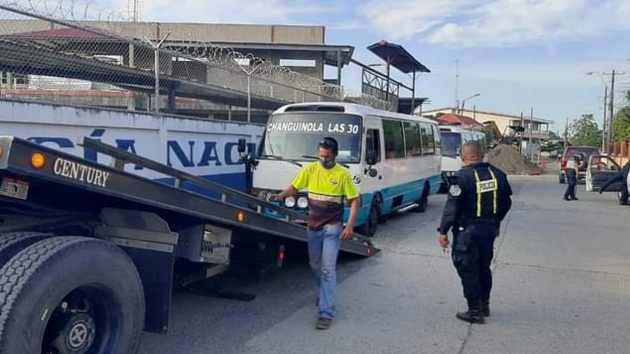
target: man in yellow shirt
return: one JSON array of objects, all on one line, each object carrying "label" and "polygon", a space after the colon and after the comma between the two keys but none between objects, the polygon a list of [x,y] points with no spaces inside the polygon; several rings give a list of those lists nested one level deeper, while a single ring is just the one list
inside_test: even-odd
[{"label": "man in yellow shirt", "polygon": [[[294,179],[290,186],[280,193],[268,195],[268,200],[283,200],[303,189],[308,189],[309,210],[308,225],[308,246],[310,265],[319,284],[318,313],[317,329],[327,329],[331,327],[334,316],[334,301],[336,285],[336,265],[341,239],[349,238],[352,234],[360,204],[359,193],[348,170],[335,162],[338,152],[338,143],[334,138],[326,137],[319,142],[318,149],[319,161],[306,164]],[[350,215],[345,227],[343,227],[344,200],[350,204]]]}]

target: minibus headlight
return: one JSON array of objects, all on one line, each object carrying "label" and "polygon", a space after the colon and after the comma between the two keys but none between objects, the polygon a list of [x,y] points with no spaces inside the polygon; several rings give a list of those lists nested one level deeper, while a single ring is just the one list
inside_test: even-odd
[{"label": "minibus headlight", "polygon": [[299,197],[297,201],[297,203],[298,207],[304,209],[308,207],[308,199],[305,197]]},{"label": "minibus headlight", "polygon": [[291,196],[292,197],[289,197],[285,198],[284,202],[285,206],[289,208],[293,208],[296,204],[296,202],[295,198]]}]

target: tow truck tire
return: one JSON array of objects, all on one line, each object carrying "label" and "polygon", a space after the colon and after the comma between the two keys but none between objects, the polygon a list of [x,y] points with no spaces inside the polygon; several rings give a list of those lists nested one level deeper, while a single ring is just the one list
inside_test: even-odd
[{"label": "tow truck tire", "polygon": [[1,267],[20,251],[25,248],[45,238],[53,237],[55,235],[38,232],[31,232],[28,231],[24,232],[15,232],[0,234],[0,267]]},{"label": "tow truck tire", "polygon": [[19,252],[0,269],[0,353],[23,354],[63,353],[82,354],[137,353],[144,323],[145,306],[142,285],[136,269],[129,257],[120,248],[101,240],[83,237],[64,236],[45,239],[33,244]]}]

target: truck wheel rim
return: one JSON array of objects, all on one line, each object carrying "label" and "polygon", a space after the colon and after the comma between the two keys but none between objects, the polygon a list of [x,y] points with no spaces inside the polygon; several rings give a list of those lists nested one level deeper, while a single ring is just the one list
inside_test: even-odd
[{"label": "truck wheel rim", "polygon": [[116,339],[116,303],[110,293],[96,287],[84,287],[73,291],[60,302],[47,324],[44,335],[42,349],[42,354],[64,354],[109,353],[113,343]]}]

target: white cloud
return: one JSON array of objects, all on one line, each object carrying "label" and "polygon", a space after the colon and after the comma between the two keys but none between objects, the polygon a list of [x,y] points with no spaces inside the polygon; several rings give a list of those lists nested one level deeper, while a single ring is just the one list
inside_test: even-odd
[{"label": "white cloud", "polygon": [[459,0],[425,1],[410,0],[372,0],[364,5],[360,12],[370,23],[378,29],[385,32],[390,38],[409,38],[417,34],[424,33],[441,24],[445,18],[449,18],[455,15],[457,11],[465,9]]},{"label": "white cloud", "polygon": [[[592,60],[582,61],[578,59],[573,61],[551,62],[543,62],[536,60],[529,62],[512,60],[507,62],[497,59],[489,66],[487,62],[460,62],[460,80],[461,84],[490,83],[512,84],[516,87],[521,84],[543,85],[554,88],[570,85],[592,87],[604,87],[602,81],[595,75],[586,75],[591,71],[603,71],[610,72],[609,67],[623,67],[624,59],[614,61],[612,66],[610,61]],[[455,64],[438,63],[431,68],[435,70],[431,75],[441,75],[445,77],[455,77]],[[627,71],[625,75],[618,75],[615,80],[617,85],[630,81],[630,75]],[[604,80],[609,84],[610,76],[604,76]]]},{"label": "white cloud", "polygon": [[326,26],[327,29],[332,30],[343,31],[362,30],[366,29],[366,25],[364,22],[357,20],[345,20],[347,21],[337,23],[333,23],[329,25]]},{"label": "white cloud", "polygon": [[542,44],[550,44],[560,40],[577,40],[604,35],[612,32],[630,29],[630,2],[626,0],[483,0],[460,1],[454,0],[434,1],[430,3],[413,0],[403,0],[396,2],[388,0],[373,0],[365,5],[362,13],[378,30],[395,39],[416,37],[432,43],[457,46],[508,47],[537,43]]}]

